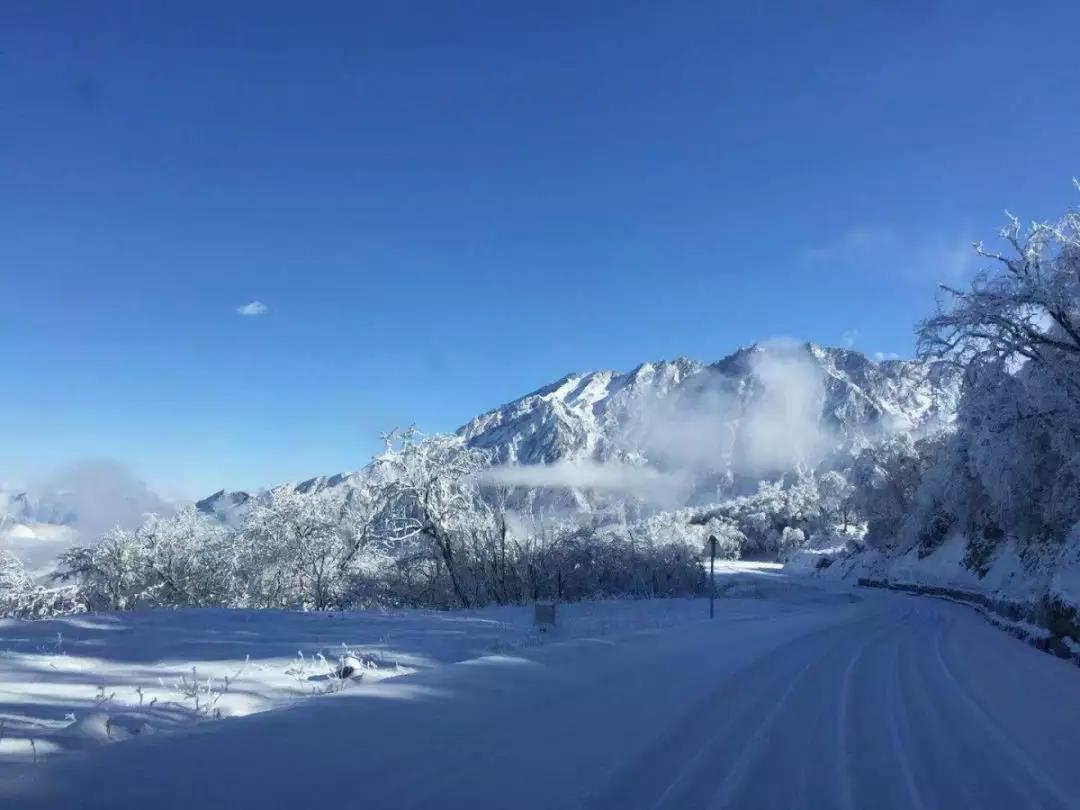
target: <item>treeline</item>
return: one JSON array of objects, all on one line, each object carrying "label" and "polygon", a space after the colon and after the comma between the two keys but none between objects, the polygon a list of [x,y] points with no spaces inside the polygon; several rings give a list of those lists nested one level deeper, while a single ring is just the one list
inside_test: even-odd
[{"label": "treeline", "polygon": [[[255,501],[233,527],[190,508],[172,517],[152,517],[138,529],[112,531],[93,544],[68,550],[59,559],[54,578],[68,587],[50,589],[32,585],[13,559],[6,558],[12,573],[0,587],[8,614],[41,616],[55,610],[123,610],[154,607],[216,607],[283,608],[316,610],[403,606],[445,608],[517,603],[538,599],[576,600],[610,596],[676,596],[703,592],[705,581],[699,558],[701,545],[610,525],[532,524],[500,508],[500,492],[482,491],[478,475],[488,464],[486,456],[453,437],[428,437],[409,431],[387,437],[387,449],[369,470],[363,486],[302,494],[283,488]],[[56,604],[42,601],[50,593]]]}]

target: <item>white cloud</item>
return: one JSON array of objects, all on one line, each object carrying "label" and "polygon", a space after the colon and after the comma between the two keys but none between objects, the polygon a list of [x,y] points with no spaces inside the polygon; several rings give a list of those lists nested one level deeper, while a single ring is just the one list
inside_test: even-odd
[{"label": "white cloud", "polygon": [[842,333],[841,339],[844,347],[851,348],[856,344],[859,336],[859,329],[848,329]]},{"label": "white cloud", "polygon": [[830,242],[803,250],[804,260],[816,266],[830,265],[848,269],[869,272],[881,272],[917,281],[959,283],[970,278],[978,267],[979,257],[973,245],[974,240],[958,235],[939,232],[908,235],[890,227],[862,226],[852,229]]},{"label": "white cloud", "polygon": [[681,491],[685,483],[675,474],[663,472],[649,466],[613,462],[601,463],[588,460],[562,461],[544,465],[503,465],[494,467],[484,472],[481,477],[483,482],[507,486],[573,488],[625,493],[640,497],[663,500],[670,500],[673,491]]},{"label": "white cloud", "polygon": [[884,352],[878,351],[874,353],[874,358],[878,363],[890,360],[894,360],[899,359],[899,355],[894,352]]},{"label": "white cloud", "polygon": [[804,344],[790,338],[776,337],[760,342],[750,361],[754,380],[752,401],[748,401],[724,376],[701,375],[690,388],[665,398],[641,401],[636,410],[628,414],[619,443],[628,448],[639,448],[650,462],[688,478],[729,469],[738,474],[754,475],[792,469],[801,464],[815,464],[833,439],[820,420],[825,381],[820,367],[810,359]]},{"label": "white cloud", "polygon": [[238,307],[236,311],[243,316],[254,317],[263,315],[268,311],[268,307],[260,301],[256,300]]}]

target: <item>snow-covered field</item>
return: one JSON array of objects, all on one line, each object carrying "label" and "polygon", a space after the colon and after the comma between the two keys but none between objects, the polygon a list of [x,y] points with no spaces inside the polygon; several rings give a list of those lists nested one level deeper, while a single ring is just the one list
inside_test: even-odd
[{"label": "snow-covered field", "polygon": [[[5,680],[15,675],[23,684],[5,711],[61,723],[55,714],[93,710],[96,672],[116,675],[115,701],[131,702],[132,687],[195,665],[226,672],[250,654],[253,676],[241,676],[220,703],[239,713],[299,700],[301,693],[326,682],[315,672],[300,680],[284,674],[297,647],[328,652],[343,642],[381,657],[380,676],[397,664],[417,671],[389,681],[349,683],[341,693],[305,698],[296,705],[55,757],[46,763],[9,765],[0,779],[0,805],[24,808],[111,808],[296,807],[318,801],[363,807],[822,808],[1080,808],[1080,722],[1080,674],[1071,664],[1045,655],[998,631],[965,606],[884,591],[858,589],[775,571],[724,566],[715,621],[707,620],[707,600],[608,602],[563,606],[560,629],[540,639],[524,610],[337,616],[190,612],[82,619],[66,657],[87,667],[49,674],[52,651],[32,649],[49,639],[47,625],[6,624]],[[12,644],[10,627],[22,629],[26,638]]]},{"label": "snow-covered field", "polygon": [[[86,615],[44,621],[0,620],[0,770],[62,752],[280,707],[311,697],[470,659],[587,636],[602,638],[629,631],[670,626],[700,619],[707,614],[707,601],[688,599],[644,601],[600,601],[558,606],[558,627],[541,633],[533,625],[532,608],[513,606],[449,612],[408,610],[384,612],[320,613],[246,610],[178,610]],[[718,576],[721,597],[740,600],[759,596],[761,575],[775,574],[778,565],[721,563]],[[344,681],[332,675],[345,656],[360,662],[359,675]],[[729,604],[725,615],[736,616],[738,607]]]}]

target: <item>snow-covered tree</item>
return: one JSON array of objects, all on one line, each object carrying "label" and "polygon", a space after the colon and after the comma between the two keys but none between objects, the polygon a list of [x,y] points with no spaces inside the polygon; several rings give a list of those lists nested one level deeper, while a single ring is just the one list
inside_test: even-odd
[{"label": "snow-covered tree", "polygon": [[1055,223],[1035,223],[1025,230],[1014,216],[1001,234],[1009,248],[1004,254],[978,249],[991,265],[976,277],[968,289],[945,288],[946,299],[936,314],[919,325],[920,351],[927,360],[943,359],[958,364],[966,372],[955,429],[920,479],[900,535],[903,543],[917,546],[921,554],[930,553],[952,529],[962,532],[967,542],[966,564],[982,572],[998,546],[1008,538],[1022,544],[1047,541],[1060,543],[1080,517],[1080,373],[1080,214],[1070,210]]},{"label": "snow-covered tree", "polygon": [[137,562],[143,569],[142,577],[147,584],[146,594],[155,604],[169,606],[230,606],[236,598],[236,571],[242,561],[234,549],[232,533],[221,523],[189,507],[168,518],[152,514],[132,536],[138,547]]},{"label": "snow-covered tree", "polygon": [[473,584],[470,580],[468,553],[481,538],[491,539],[497,536],[498,528],[496,516],[481,496],[478,475],[489,463],[487,453],[466,446],[457,436],[426,436],[411,428],[404,431],[394,431],[384,436],[385,451],[375,462],[390,515],[385,526],[386,536],[399,545],[422,543],[428,545],[436,565],[436,577],[444,570],[456,601],[464,607],[470,607],[475,600]]},{"label": "snow-covered tree", "polygon": [[819,500],[819,507],[823,518],[826,523],[842,523],[842,527],[846,531],[853,517],[850,507],[850,500],[855,488],[850,484],[843,474],[834,470],[829,470],[817,476],[817,485]]},{"label": "snow-covered tree", "polygon": [[900,434],[861,452],[850,470],[849,479],[854,488],[851,501],[853,508],[868,522],[866,541],[873,546],[888,547],[895,545],[900,528],[913,506],[918,488],[927,469],[933,463],[938,445],[931,441],[915,441],[909,434]]},{"label": "snow-covered tree", "polygon": [[[1051,365],[1063,363],[1073,367],[1080,361],[1080,211],[1068,211],[1055,223],[1032,223],[1025,231],[1014,215],[1000,234],[1010,247],[1011,253],[988,252],[979,244],[977,251],[997,265],[979,274],[967,290],[943,285],[945,297],[937,313],[919,326],[919,348],[923,357],[951,359],[966,367],[974,363],[1013,363],[1019,360]],[[1074,374],[1067,374],[1062,380],[1075,386]]]},{"label": "snow-covered tree", "polygon": [[788,560],[796,551],[805,548],[807,541],[806,536],[802,529],[791,527],[784,527],[781,537],[778,553],[779,560]]},{"label": "snow-covered tree", "polygon": [[62,581],[73,580],[77,582],[81,596],[91,610],[121,610],[133,608],[152,599],[150,590],[154,583],[148,581],[142,553],[142,545],[137,533],[117,528],[107,533],[94,545],[72,547],[59,556],[57,571],[54,576]]},{"label": "snow-covered tree", "polygon": [[5,549],[0,549],[0,598],[12,596],[22,592],[31,586],[31,580],[20,560]]},{"label": "snow-covered tree", "polygon": [[340,526],[341,510],[339,505],[323,493],[304,494],[284,489],[272,492],[267,500],[256,504],[246,515],[241,531],[242,549],[249,562],[242,568],[242,578],[252,599],[263,606],[309,606],[317,610],[325,609],[333,603],[340,584],[339,572],[348,547]]}]

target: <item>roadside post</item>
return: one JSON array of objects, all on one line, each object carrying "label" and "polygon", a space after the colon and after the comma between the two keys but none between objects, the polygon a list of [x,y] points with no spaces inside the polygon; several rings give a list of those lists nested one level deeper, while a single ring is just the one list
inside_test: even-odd
[{"label": "roadside post", "polygon": [[552,629],[556,626],[556,603],[553,601],[537,601],[534,605],[534,624],[540,632],[545,632]]},{"label": "roadside post", "polygon": [[714,619],[715,585],[715,559],[717,543],[717,539],[714,534],[709,537],[710,549],[710,619]]}]

